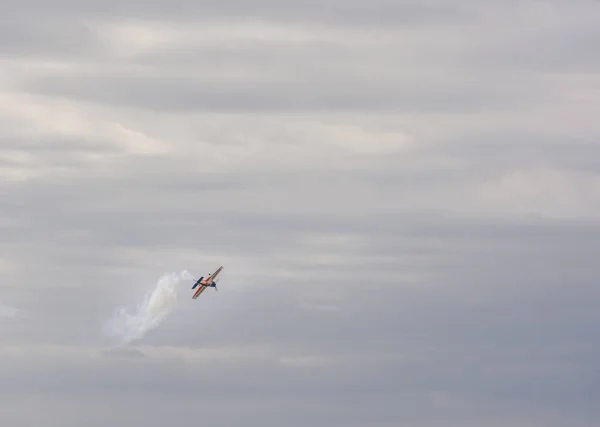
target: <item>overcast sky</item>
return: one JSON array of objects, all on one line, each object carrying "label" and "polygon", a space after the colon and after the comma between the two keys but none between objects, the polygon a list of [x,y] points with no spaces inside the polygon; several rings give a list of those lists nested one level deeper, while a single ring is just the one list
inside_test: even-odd
[{"label": "overcast sky", "polygon": [[[7,0],[0,15],[0,424],[12,427],[160,427],[167,425],[294,427],[591,427],[600,424],[599,316],[600,238],[600,7],[597,1],[433,0],[235,1],[150,0],[146,2]],[[177,284],[177,303],[162,323],[138,340],[122,345],[104,329],[118,308],[138,305],[165,273],[204,275],[224,264],[218,293],[210,289],[193,301],[189,280]]]}]

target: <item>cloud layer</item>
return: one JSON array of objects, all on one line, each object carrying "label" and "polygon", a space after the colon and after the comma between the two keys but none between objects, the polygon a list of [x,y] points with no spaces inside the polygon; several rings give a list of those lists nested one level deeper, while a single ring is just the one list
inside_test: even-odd
[{"label": "cloud layer", "polygon": [[[588,426],[598,424],[597,326],[600,183],[599,73],[595,42],[600,34],[600,7],[594,1],[423,1],[241,2],[87,2],[27,0],[5,4],[0,26],[0,422],[13,426],[157,426],[195,422],[233,427],[246,418],[265,426],[343,427]],[[176,306],[162,323],[129,346],[117,346],[103,335],[104,322],[120,307],[139,302],[162,275],[187,269],[197,278],[221,265],[225,266],[218,293],[208,290],[195,302],[181,285]]]}]

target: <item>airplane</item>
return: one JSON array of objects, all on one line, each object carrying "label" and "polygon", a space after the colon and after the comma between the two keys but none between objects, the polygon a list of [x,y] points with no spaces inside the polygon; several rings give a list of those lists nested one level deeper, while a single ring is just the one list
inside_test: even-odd
[{"label": "airplane", "polygon": [[216,284],[216,280],[215,280],[217,276],[223,268],[221,265],[215,272],[211,274],[205,279],[204,276],[200,277],[191,288],[192,289],[197,288],[195,287],[200,286],[196,292],[192,297],[193,299],[197,299],[200,294],[208,287],[214,287],[217,292],[218,290]]}]

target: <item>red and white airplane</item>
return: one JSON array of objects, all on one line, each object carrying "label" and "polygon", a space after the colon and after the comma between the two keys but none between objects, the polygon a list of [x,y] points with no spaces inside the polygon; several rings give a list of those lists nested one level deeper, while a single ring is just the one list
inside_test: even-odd
[{"label": "red and white airplane", "polygon": [[217,291],[216,280],[217,276],[223,268],[221,265],[215,272],[211,274],[206,278],[203,276],[198,279],[192,287],[192,289],[197,288],[195,287],[200,286],[193,296],[192,298],[195,299],[208,287],[214,287]]}]

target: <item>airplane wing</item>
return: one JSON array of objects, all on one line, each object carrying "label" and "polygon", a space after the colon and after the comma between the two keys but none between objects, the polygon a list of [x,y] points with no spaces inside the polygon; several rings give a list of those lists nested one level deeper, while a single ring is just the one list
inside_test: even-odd
[{"label": "airplane wing", "polygon": [[210,277],[213,281],[214,280],[223,268],[223,266],[219,267]]},{"label": "airplane wing", "polygon": [[203,291],[208,287],[201,285],[200,286],[196,292],[193,296],[192,298],[194,299],[198,298]]}]

